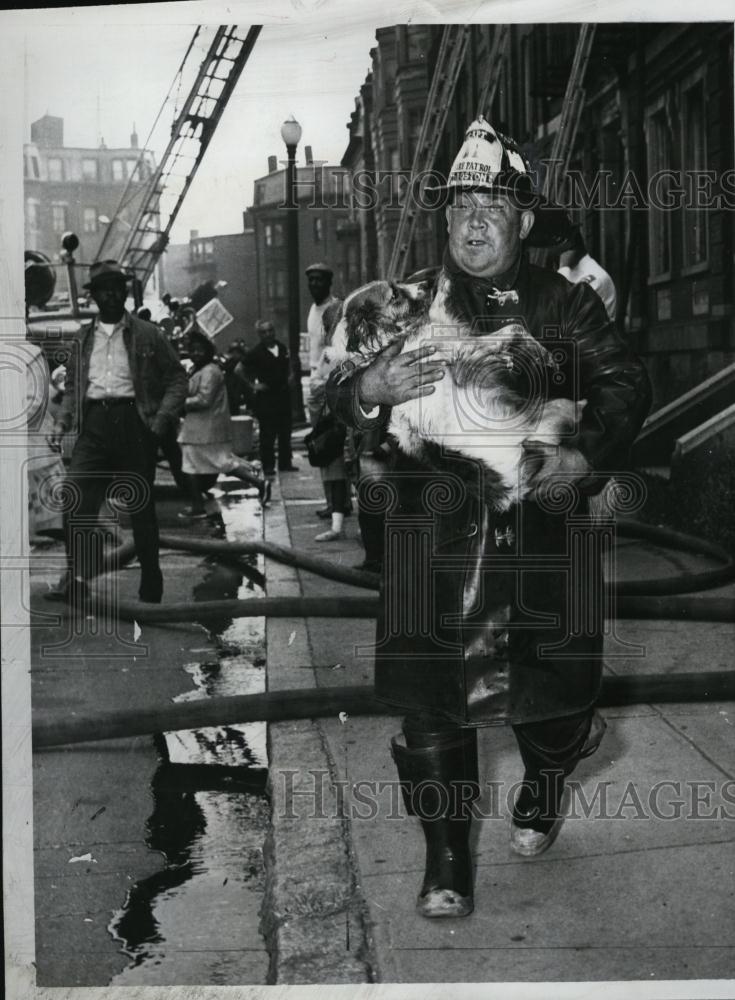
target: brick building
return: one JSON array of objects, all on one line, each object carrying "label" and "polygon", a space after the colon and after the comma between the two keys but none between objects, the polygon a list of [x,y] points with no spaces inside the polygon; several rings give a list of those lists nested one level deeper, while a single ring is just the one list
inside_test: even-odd
[{"label": "brick building", "polygon": [[[298,206],[300,328],[305,331],[307,317],[312,301],[303,271],[311,262],[324,261],[334,268],[333,292],[339,295],[360,284],[358,227],[353,219],[351,223],[353,238],[345,241],[344,225],[350,222],[349,172],[340,166],[313,161],[310,146],[305,146],[306,164],[295,168]],[[277,156],[270,156],[269,173],[254,182],[254,203],[248,212],[253,221],[257,275],[257,310],[259,318],[270,318],[275,322],[278,339],[288,343],[288,314],[287,211],[284,207],[286,192],[286,171],[278,168]]]},{"label": "brick building", "polygon": [[[570,162],[570,181],[560,192],[586,235],[589,250],[611,274],[618,288],[619,322],[638,351],[645,357],[653,382],[658,407],[735,360],[733,325],[733,38],[731,24],[658,24],[599,24],[585,80],[585,104]],[[401,176],[409,174],[443,27],[403,25],[377,30],[371,70],[356,100],[343,164],[353,176],[350,222],[343,225],[343,248],[357,254],[361,282],[385,273],[400,215]],[[518,139],[539,171],[552,148],[579,32],[579,24],[502,25],[473,26],[434,169],[446,175],[469,123],[481,109],[493,125]],[[408,271],[440,262],[445,236],[444,211],[423,212],[408,263]],[[509,42],[492,107],[478,108],[494,36],[498,30],[509,30]],[[371,172],[378,200],[361,196]],[[698,183],[707,205],[688,195]]]},{"label": "brick building", "polygon": [[[55,260],[60,249],[61,237],[65,231],[74,231],[81,242],[75,257],[82,263],[94,262],[106,228],[115,215],[122,196],[130,180],[133,185],[140,184],[142,193],[155,168],[154,154],[139,148],[137,134],[133,131],[128,148],[109,148],[102,142],[98,148],[67,147],[64,143],[64,120],[59,117],[47,115],[31,124],[31,143],[24,144],[25,248],[42,251]],[[132,196],[123,216],[125,221],[130,222],[138,206],[133,187]]]}]

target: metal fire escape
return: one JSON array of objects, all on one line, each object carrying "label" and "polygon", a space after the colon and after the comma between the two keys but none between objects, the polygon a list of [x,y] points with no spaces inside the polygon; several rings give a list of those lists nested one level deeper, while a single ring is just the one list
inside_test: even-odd
[{"label": "metal fire escape", "polygon": [[[201,25],[196,30],[172,87],[156,120],[155,128],[164,110],[171,102],[191,57],[195,57],[195,43],[199,43],[214,29],[214,34],[189,93],[173,123],[169,142],[158,166],[147,181],[141,182],[146,149],[142,152],[121,199],[115,217],[109,225],[97,255],[98,260],[113,256],[139,279],[142,288],[150,277],[160,256],[168,244],[170,231],[183,201],[260,32],[262,26],[251,26],[246,33],[235,25],[210,28]],[[125,218],[134,211],[132,221]]]}]

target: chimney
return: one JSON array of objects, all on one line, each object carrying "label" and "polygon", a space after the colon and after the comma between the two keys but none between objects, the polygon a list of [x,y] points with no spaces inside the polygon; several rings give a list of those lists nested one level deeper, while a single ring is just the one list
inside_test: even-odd
[{"label": "chimney", "polygon": [[138,150],[139,146],[139,140],[137,132],[135,122],[133,125],[133,131],[130,136],[130,148]]},{"label": "chimney", "polygon": [[191,230],[190,231],[190,242],[198,238],[199,237],[199,233],[198,229],[193,229]]},{"label": "chimney", "polygon": [[309,145],[305,145],[305,161],[307,166],[313,165],[313,158],[312,147]]},{"label": "chimney", "polygon": [[277,156],[271,154],[268,158],[268,173],[270,174],[276,172],[278,169],[278,161]]}]

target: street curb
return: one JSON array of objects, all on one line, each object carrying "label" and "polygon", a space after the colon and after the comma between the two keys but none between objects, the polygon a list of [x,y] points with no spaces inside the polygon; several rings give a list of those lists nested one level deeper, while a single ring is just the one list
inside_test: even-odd
[{"label": "street curb", "polygon": [[[343,815],[335,784],[336,771],[321,724],[307,720],[272,724],[268,727],[269,791],[271,806],[271,826],[265,842],[266,890],[261,912],[261,928],[271,960],[267,984],[369,983],[374,981],[365,921],[365,905],[357,887],[358,882],[347,819]],[[317,687],[314,670],[303,668],[312,661],[306,619],[266,619],[267,690]],[[265,559],[266,590],[269,596],[301,596],[298,570]],[[285,507],[278,488],[274,488],[272,501],[264,516],[264,537],[281,545],[292,545]]]}]

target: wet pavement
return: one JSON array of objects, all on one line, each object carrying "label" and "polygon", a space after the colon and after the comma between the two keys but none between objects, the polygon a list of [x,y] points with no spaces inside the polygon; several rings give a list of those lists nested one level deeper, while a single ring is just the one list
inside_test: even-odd
[{"label": "wet pavement", "polygon": [[[266,791],[267,759],[265,723],[243,725],[164,734],[151,738],[65,748],[36,754],[36,856],[37,964],[39,985],[132,985],[265,983],[269,960],[258,926],[264,888],[263,846],[270,818]],[[149,685],[166,663],[168,697],[176,701],[220,695],[253,693],[265,690],[264,620],[252,618],[208,623],[208,630],[200,626],[146,627],[137,644],[147,643],[147,656],[124,656],[110,636],[90,661],[90,635],[77,635],[73,643],[75,683],[67,686],[66,706],[81,705],[74,687],[110,692],[125,674],[136,673],[135,696],[156,703],[162,699]],[[166,553],[162,557],[167,600],[209,600],[230,597],[256,598],[263,593],[262,559],[249,558],[227,566],[209,559]],[[162,529],[243,540],[262,536],[262,515],[253,491],[231,490],[210,507],[219,514],[209,522],[190,524],[174,517],[182,504],[174,500],[158,504]],[[34,710],[40,717],[60,709],[58,662],[38,647],[34,662]],[[89,793],[87,815],[95,817],[94,838],[80,815],[70,816],[62,801],[73,771]],[[136,802],[127,812],[124,833],[114,806],[122,786]],[[137,569],[132,565],[119,573],[123,597],[136,586]],[[39,571],[32,576],[36,597],[54,573]],[[144,754],[145,766],[130,767],[132,746]],[[115,874],[114,884],[101,886],[102,863]],[[110,683],[98,688],[94,670],[102,667]],[[110,707],[104,696],[90,699],[98,712]],[[132,703],[115,692],[114,707]],[[84,774],[77,773],[80,760],[92,765]],[[67,855],[82,859],[71,869]],[[128,855],[121,871],[120,850]],[[45,552],[45,562],[53,561],[54,552]],[[46,642],[55,629],[43,629]],[[100,775],[100,758],[109,765]]]}]

